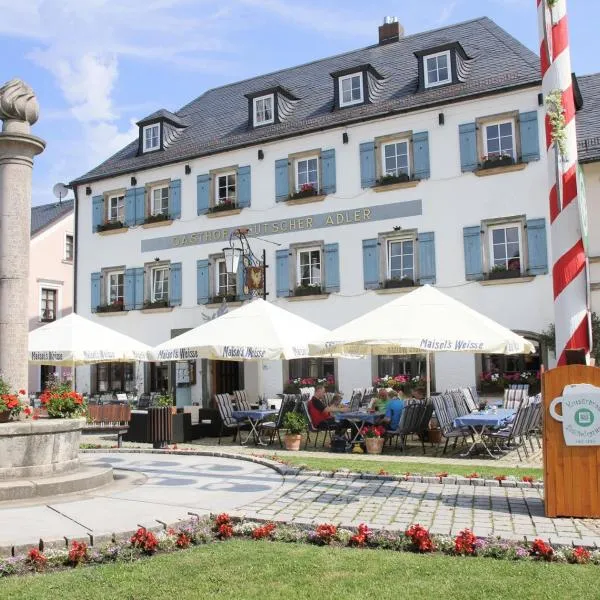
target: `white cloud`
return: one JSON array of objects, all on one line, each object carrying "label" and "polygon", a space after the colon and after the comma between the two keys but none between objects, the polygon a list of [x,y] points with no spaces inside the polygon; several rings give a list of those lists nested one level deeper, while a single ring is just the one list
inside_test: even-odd
[{"label": "white cloud", "polygon": [[457,3],[458,2],[454,1],[443,6],[441,11],[437,19],[434,23],[434,27],[440,27],[446,24],[450,21],[452,15],[456,7]]}]

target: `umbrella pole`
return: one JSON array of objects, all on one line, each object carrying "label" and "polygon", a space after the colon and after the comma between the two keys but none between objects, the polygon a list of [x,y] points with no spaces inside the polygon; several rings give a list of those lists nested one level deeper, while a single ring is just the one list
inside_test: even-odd
[{"label": "umbrella pole", "polygon": [[430,354],[428,351],[426,354],[426,397],[430,399],[431,393],[430,370]]}]

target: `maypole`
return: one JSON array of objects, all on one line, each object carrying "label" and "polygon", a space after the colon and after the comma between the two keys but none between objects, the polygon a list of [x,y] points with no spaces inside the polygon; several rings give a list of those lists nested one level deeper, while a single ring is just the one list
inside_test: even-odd
[{"label": "maypole", "polygon": [[559,366],[566,364],[566,349],[584,349],[589,352],[591,345],[589,325],[587,260],[582,233],[582,213],[579,206],[577,148],[575,120],[575,105],[572,80],[566,0],[537,0],[539,29],[541,42],[540,53],[541,60],[542,88],[546,109],[545,123],[552,250],[552,268],[556,339],[556,355]]}]

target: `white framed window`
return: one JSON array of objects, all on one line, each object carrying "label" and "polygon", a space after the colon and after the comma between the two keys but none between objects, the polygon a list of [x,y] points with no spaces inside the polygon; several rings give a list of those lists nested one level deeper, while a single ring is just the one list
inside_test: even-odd
[{"label": "white framed window", "polygon": [[319,160],[316,156],[314,157],[303,158],[297,160],[295,165],[296,185],[296,191],[298,192],[310,186],[317,191],[319,190]]},{"label": "white framed window", "polygon": [[107,305],[112,305],[116,303],[122,303],[124,300],[124,271],[110,271],[105,274],[105,283],[106,301]]},{"label": "white framed window", "polygon": [[231,204],[235,205],[237,202],[237,181],[236,172],[232,172],[228,173],[218,174],[215,179],[215,205],[227,204]]},{"label": "white framed window", "polygon": [[65,236],[65,245],[64,260],[68,262],[72,262],[74,257],[74,238],[73,234],[67,233]]},{"label": "white framed window", "polygon": [[297,286],[321,286],[322,280],[322,256],[320,248],[303,248],[297,250]]},{"label": "white framed window", "polygon": [[154,124],[143,127],[143,148],[144,152],[147,152],[159,149],[160,147],[160,124]]},{"label": "white framed window", "polygon": [[485,123],[483,130],[483,137],[484,155],[488,158],[495,158],[503,156],[509,156],[514,159],[515,157],[515,138],[514,133],[515,129],[513,119],[508,119],[492,123]]},{"label": "white framed window", "polygon": [[169,186],[159,186],[151,189],[151,215],[168,215],[169,209]]},{"label": "white framed window", "polygon": [[253,105],[254,125],[256,126],[269,124],[274,122],[274,94],[270,94],[268,95],[259,97],[253,99]]},{"label": "white framed window", "polygon": [[415,280],[415,254],[416,244],[415,240],[411,238],[405,239],[387,239],[387,280],[399,280],[408,279]]},{"label": "white framed window", "polygon": [[237,296],[237,278],[235,273],[228,273],[226,268],[225,259],[217,259],[215,262],[215,288],[217,296]]},{"label": "white framed window", "polygon": [[114,196],[109,196],[107,206],[107,221],[112,222],[124,222],[124,195],[112,195]]},{"label": "white framed window", "polygon": [[423,58],[424,64],[424,80],[426,88],[433,87],[451,82],[451,69],[450,50],[426,56]]},{"label": "white framed window", "polygon": [[58,289],[52,288],[42,287],[40,293],[40,320],[43,322],[50,322],[56,320],[57,316],[57,307]]},{"label": "white framed window", "polygon": [[399,140],[383,144],[382,151],[383,175],[399,176],[403,174],[410,176],[410,152],[408,140]]},{"label": "white framed window", "polygon": [[339,101],[341,107],[349,106],[362,103],[364,99],[363,86],[363,78],[362,73],[355,73],[349,75],[343,76],[339,78]]},{"label": "white framed window", "polygon": [[167,301],[169,292],[169,266],[159,266],[157,267],[153,267],[151,271],[151,302]]},{"label": "white framed window", "polygon": [[505,270],[522,272],[523,266],[522,225],[517,222],[489,226],[488,230],[490,250],[490,266],[492,271]]}]

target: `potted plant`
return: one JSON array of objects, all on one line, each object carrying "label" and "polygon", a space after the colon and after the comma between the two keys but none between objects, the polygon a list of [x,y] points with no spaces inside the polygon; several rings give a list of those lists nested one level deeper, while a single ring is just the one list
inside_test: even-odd
[{"label": "potted plant", "polygon": [[212,213],[233,210],[237,207],[233,199],[229,198],[220,199],[219,202],[213,206],[209,208],[209,212]]},{"label": "potted plant", "polygon": [[26,398],[25,390],[21,390],[17,393],[12,393],[8,384],[0,377],[0,423],[7,422],[19,415],[23,409]]},{"label": "potted plant", "polygon": [[319,191],[312,183],[307,183],[302,185],[298,191],[289,195],[288,199],[291,200],[309,197],[313,196],[318,195]]},{"label": "potted plant", "polygon": [[117,229],[124,228],[125,226],[123,222],[118,220],[110,220],[98,225],[97,226],[97,232],[107,231]]},{"label": "potted plant", "polygon": [[294,296],[302,296],[319,295],[323,292],[320,284],[303,284],[296,287],[294,291]]},{"label": "potted plant", "polygon": [[502,279],[515,278],[521,276],[520,267],[520,263],[519,259],[512,259],[508,261],[508,266],[502,265],[494,265],[491,270],[488,276],[489,280]]},{"label": "potted plant", "polygon": [[414,287],[415,283],[414,279],[407,277],[400,278],[402,279],[394,278],[385,281],[384,286],[385,289],[399,288],[406,287]]},{"label": "potted plant", "polygon": [[50,389],[46,390],[41,394],[40,399],[42,405],[45,409],[49,418],[62,419],[67,419],[80,417],[84,415],[86,411],[86,406],[83,395],[71,390],[69,383],[63,383],[57,385]]},{"label": "potted plant", "polygon": [[397,175],[391,174],[387,174],[378,179],[376,183],[377,186],[382,186],[391,185],[397,183],[407,182],[410,181],[410,176],[406,173],[400,173]]},{"label": "potted plant", "polygon": [[160,299],[162,300],[148,301],[144,302],[144,309],[166,308],[170,305],[168,299]]},{"label": "potted plant", "polygon": [[483,157],[482,168],[485,169],[511,165],[515,163],[514,158],[509,154],[503,153]]},{"label": "potted plant", "polygon": [[361,435],[363,436],[368,454],[381,454],[383,449],[385,430],[384,426],[365,426],[361,431]]},{"label": "potted plant", "polygon": [[96,307],[96,312],[100,313],[119,312],[124,311],[124,304],[123,300],[116,300],[111,303],[106,305],[100,305]]},{"label": "potted plant", "polygon": [[159,222],[170,220],[170,215],[166,213],[158,213],[156,214],[147,216],[144,221],[144,224],[147,224]]},{"label": "potted plant", "polygon": [[283,421],[283,427],[287,430],[284,438],[284,442],[286,450],[292,450],[299,451],[302,438],[302,434],[306,429],[306,422],[304,417],[300,413],[294,412],[289,412],[285,414]]},{"label": "potted plant", "polygon": [[173,404],[172,398],[170,394],[161,394],[155,398],[155,406],[162,408],[171,408],[172,414],[176,414],[176,408]]}]

